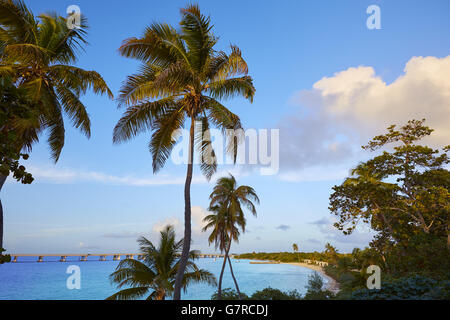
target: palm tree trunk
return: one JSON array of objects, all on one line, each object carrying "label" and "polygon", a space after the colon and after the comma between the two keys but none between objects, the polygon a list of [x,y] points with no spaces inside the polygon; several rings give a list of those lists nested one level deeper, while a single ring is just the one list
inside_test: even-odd
[{"label": "palm tree trunk", "polygon": [[185,270],[190,251],[191,233],[191,212],[190,189],[192,179],[193,165],[194,141],[194,136],[195,120],[193,116],[191,118],[190,136],[189,147],[189,152],[186,178],[184,191],[185,205],[185,217],[184,240],[182,252],[178,269],[175,282],[174,295],[174,300],[180,300],[181,296],[181,288],[183,280]]},{"label": "palm tree trunk", "polygon": [[238,295],[239,296],[239,300],[242,300],[241,294],[239,289],[238,284],[234,275],[233,269],[232,266],[231,260],[228,254],[228,260],[231,273],[233,280],[235,284]]},{"label": "palm tree trunk", "polygon": [[[1,200],[0,198],[0,248],[3,248],[3,210]],[[0,192],[6,180],[7,176],[3,175],[0,175]],[[1,255],[1,251],[0,253]]]},{"label": "palm tree trunk", "polygon": [[222,284],[223,276],[227,260],[227,252],[226,250],[225,254],[221,271],[219,278],[218,289],[218,300],[221,300],[222,298]]}]

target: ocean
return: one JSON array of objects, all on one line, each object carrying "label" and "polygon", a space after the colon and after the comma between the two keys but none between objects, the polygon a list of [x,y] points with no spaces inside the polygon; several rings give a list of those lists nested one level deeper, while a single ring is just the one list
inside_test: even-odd
[{"label": "ocean", "polygon": [[[77,257],[68,257],[66,262],[59,262],[57,257],[45,257],[46,262],[37,263],[35,257],[21,257],[17,263],[7,263],[0,266],[0,300],[102,300],[118,291],[114,284],[110,283],[109,276],[116,268],[118,261],[113,261],[111,256],[109,261],[98,261],[98,257],[90,257],[84,262],[79,261]],[[306,291],[305,287],[308,281],[308,277],[314,271],[303,267],[284,264],[250,264],[248,260],[233,260],[233,269],[241,291],[249,295],[258,290],[270,287],[285,291],[296,290],[303,295]],[[189,287],[186,293],[182,294],[182,299],[197,300],[209,300],[217,288],[202,284],[194,284]],[[200,268],[206,269],[213,273],[218,279],[223,259],[201,258],[195,261]],[[68,289],[66,283],[71,274],[67,272],[69,266],[76,265],[80,268],[81,289]],[[235,288],[227,265],[223,281],[223,288]],[[328,283],[326,278],[323,283]]]}]

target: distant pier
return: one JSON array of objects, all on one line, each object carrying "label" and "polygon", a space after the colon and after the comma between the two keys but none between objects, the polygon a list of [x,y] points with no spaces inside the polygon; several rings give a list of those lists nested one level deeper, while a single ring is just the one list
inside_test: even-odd
[{"label": "distant pier", "polygon": [[[12,258],[11,262],[16,263],[20,257],[36,257],[36,262],[46,262],[45,257],[60,257],[59,262],[67,262],[67,257],[78,257],[78,261],[82,261],[83,262],[88,261],[88,257],[97,257],[99,261],[120,261],[122,258],[127,259],[134,259],[135,257],[139,260],[144,260],[144,255],[140,253],[100,253],[98,254],[9,254]],[[219,258],[225,255],[219,254],[199,254],[199,258]],[[75,260],[68,260],[72,262]],[[110,259],[107,258],[110,257]]]}]

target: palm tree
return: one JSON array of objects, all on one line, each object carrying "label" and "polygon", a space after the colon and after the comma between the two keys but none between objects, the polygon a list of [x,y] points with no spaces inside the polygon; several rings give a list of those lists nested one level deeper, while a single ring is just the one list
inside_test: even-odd
[{"label": "palm tree", "polygon": [[256,216],[256,209],[254,203],[259,203],[259,199],[253,188],[244,185],[238,186],[235,178],[230,173],[230,177],[223,177],[218,180],[210,196],[210,204],[209,211],[214,213],[203,218],[206,224],[202,231],[213,229],[208,239],[209,243],[214,243],[216,248],[225,254],[219,279],[218,290],[218,299],[221,299],[221,288],[224,270],[227,262],[229,263],[230,271],[238,293],[239,297],[241,296],[237,282],[233,272],[231,260],[229,256],[232,241],[238,242],[240,234],[239,228],[245,233],[246,222],[242,206],[245,206],[252,214]]},{"label": "palm tree", "polygon": [[[298,256],[298,246],[296,243],[293,243],[292,248],[293,246],[293,250],[295,253],[296,251]],[[300,261],[299,256],[298,257],[299,262]]]},{"label": "palm tree", "polygon": [[[73,65],[77,60],[77,51],[83,49],[87,27],[85,18],[82,18],[80,29],[71,29],[67,27],[66,19],[55,14],[45,14],[35,17],[21,0],[0,0],[0,76],[5,77],[10,77],[18,88],[24,90],[35,115],[29,123],[18,122],[18,126],[26,126],[27,134],[22,137],[19,148],[30,150],[33,144],[38,142],[40,133],[45,130],[49,131],[48,140],[51,151],[51,156],[56,163],[64,145],[65,134],[63,113],[71,120],[73,126],[79,129],[89,138],[90,134],[90,118],[84,105],[78,98],[90,88],[97,94],[106,94],[112,99],[112,94],[102,77],[97,72],[84,70]],[[0,191],[6,179],[6,175],[0,175]]]},{"label": "palm tree", "polygon": [[[181,10],[180,31],[165,23],[154,23],[147,27],[144,34],[141,38],[126,39],[118,51],[124,56],[142,61],[140,72],[128,77],[121,90],[119,106],[126,105],[127,109],[114,129],[113,138],[114,143],[124,142],[147,130],[152,132],[149,147],[151,153],[154,173],[163,167],[177,141],[178,130],[183,128],[186,119],[190,121],[188,162],[184,193],[185,208],[184,213],[184,239],[191,239],[191,214],[190,191],[193,169],[194,144],[197,145],[201,161],[201,170],[209,180],[217,168],[216,157],[208,137],[210,125],[223,129],[241,129],[241,123],[239,117],[224,106],[218,100],[240,95],[252,101],[255,91],[251,77],[247,75],[248,69],[238,47],[232,45],[230,54],[213,49],[218,39],[213,35],[210,17],[202,15],[197,5],[190,5]],[[180,266],[175,287],[174,299],[180,299],[182,277],[187,261],[190,248],[190,241],[185,241],[182,253]],[[234,135],[226,149],[236,160],[239,137]]]},{"label": "palm tree", "polygon": [[[181,252],[183,244],[183,240],[175,241],[175,232],[173,226],[169,225],[164,228],[160,233],[160,239],[159,246],[155,247],[152,242],[144,237],[140,237],[138,241],[143,258],[143,262],[133,259],[126,259],[120,262],[117,267],[115,272],[110,275],[110,280],[121,288],[125,286],[129,286],[129,288],[123,289],[107,298],[108,300],[137,299],[141,298],[148,294],[147,300],[162,300],[173,295],[176,275],[180,266],[180,262],[178,256]],[[215,277],[209,271],[198,268],[194,261],[198,256],[198,251],[191,251],[183,277],[182,286],[185,292],[189,284],[198,282],[202,282],[215,286],[216,282]]]},{"label": "palm tree", "polygon": [[328,260],[331,264],[336,264],[337,262],[338,254],[338,250],[333,246],[329,243],[326,243],[324,252]]}]

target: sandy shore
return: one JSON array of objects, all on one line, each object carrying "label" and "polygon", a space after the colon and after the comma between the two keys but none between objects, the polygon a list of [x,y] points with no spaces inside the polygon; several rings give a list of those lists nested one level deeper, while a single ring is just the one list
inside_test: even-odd
[{"label": "sandy shore", "polygon": [[323,268],[317,265],[308,264],[299,262],[297,263],[291,262],[293,263],[282,263],[285,264],[294,265],[303,267],[311,269],[318,272],[329,281],[327,283],[326,289],[336,294],[340,291],[339,285],[334,279],[325,274]]}]

